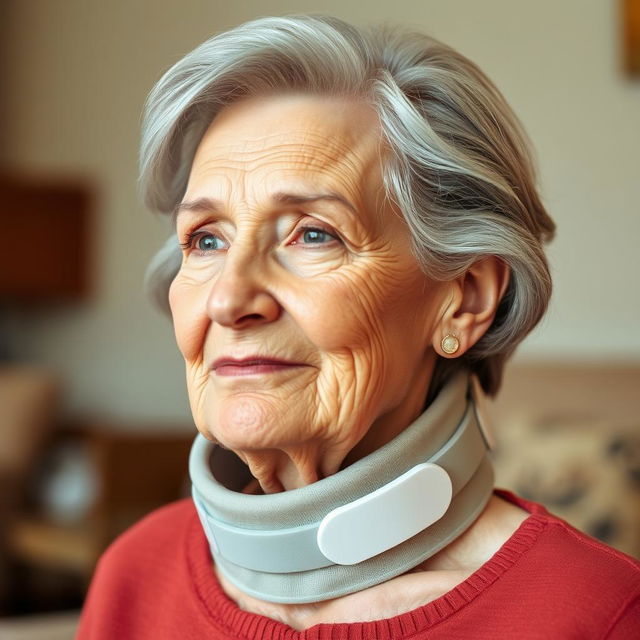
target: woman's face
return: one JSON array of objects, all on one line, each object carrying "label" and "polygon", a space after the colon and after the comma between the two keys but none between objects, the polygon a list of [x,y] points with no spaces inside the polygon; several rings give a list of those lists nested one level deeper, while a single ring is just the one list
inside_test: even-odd
[{"label": "woman's face", "polygon": [[183,262],[169,292],[178,346],[186,361],[189,399],[197,427],[204,435],[248,458],[252,452],[283,451],[307,472],[309,482],[335,471],[358,443],[373,450],[398,433],[421,412],[435,360],[430,341],[443,306],[443,289],[424,275],[412,254],[407,224],[385,199],[381,174],[383,147],[375,114],[364,104],[343,99],[292,95],[246,100],[226,108],[211,124],[197,150],[185,195],[177,215],[177,235],[183,247]]}]

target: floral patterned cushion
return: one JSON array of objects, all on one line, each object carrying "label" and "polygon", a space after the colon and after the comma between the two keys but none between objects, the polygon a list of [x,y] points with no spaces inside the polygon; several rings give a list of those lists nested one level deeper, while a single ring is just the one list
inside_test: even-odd
[{"label": "floral patterned cushion", "polygon": [[605,424],[588,424],[552,417],[543,422],[516,423],[501,431],[494,456],[497,485],[510,489],[525,498],[542,503],[552,512],[566,520],[579,529],[631,555],[640,557],[640,428],[612,429]]}]

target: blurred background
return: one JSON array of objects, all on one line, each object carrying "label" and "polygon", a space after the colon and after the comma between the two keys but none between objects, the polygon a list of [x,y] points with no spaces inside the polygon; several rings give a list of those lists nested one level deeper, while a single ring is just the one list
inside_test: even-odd
[{"label": "blurred background", "polygon": [[640,285],[640,2],[636,0],[419,0],[359,3],[342,0],[275,0],[223,2],[218,0],[1,0],[0,15],[0,638],[70,638],[97,556],[115,535],[150,509],[187,493],[186,456],[194,431],[185,390],[183,362],[175,346],[171,323],[154,309],[141,290],[145,266],[169,233],[168,221],[145,211],[135,190],[140,117],[146,95],[165,69],[209,36],[257,16],[304,12],[329,13],[360,25],[386,21],[410,25],[448,43],[476,62],[496,83],[526,127],[537,155],[542,196],[559,229],[549,253],[556,288],[548,316],[520,349],[508,371],[504,390],[494,407],[499,483],[544,503],[577,526],[632,554],[640,555]]}]

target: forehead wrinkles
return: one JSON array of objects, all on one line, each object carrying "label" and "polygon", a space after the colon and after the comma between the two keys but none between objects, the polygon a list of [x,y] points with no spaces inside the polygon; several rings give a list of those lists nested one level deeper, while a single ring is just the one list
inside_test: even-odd
[{"label": "forehead wrinkles", "polygon": [[328,164],[341,163],[347,164],[353,170],[364,161],[371,144],[367,144],[354,138],[340,141],[340,136],[316,134],[311,132],[295,133],[283,132],[249,139],[229,139],[226,135],[219,140],[215,134],[207,137],[197,151],[193,165],[204,167],[216,166],[221,168],[254,170],[265,161],[279,164],[290,163],[305,165],[312,169],[322,168]]},{"label": "forehead wrinkles", "polygon": [[199,148],[192,168],[191,185],[195,187],[201,182],[213,187],[220,197],[245,198],[253,190],[253,196],[267,195],[266,190],[281,179],[294,181],[301,179],[312,187],[337,187],[358,206],[368,199],[365,192],[375,181],[371,179],[379,173],[379,139],[373,131],[357,137],[340,128],[339,135],[332,136],[312,131],[287,131],[246,139],[233,138],[225,132],[210,131]]}]

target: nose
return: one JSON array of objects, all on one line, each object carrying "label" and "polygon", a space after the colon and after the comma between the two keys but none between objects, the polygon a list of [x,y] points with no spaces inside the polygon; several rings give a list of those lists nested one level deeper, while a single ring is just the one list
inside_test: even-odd
[{"label": "nose", "polygon": [[259,275],[260,265],[249,256],[236,253],[232,247],[227,253],[224,266],[215,281],[210,292],[207,302],[207,310],[210,317],[214,322],[230,328],[239,329],[275,321],[280,316],[281,306],[265,285],[264,279]]}]

